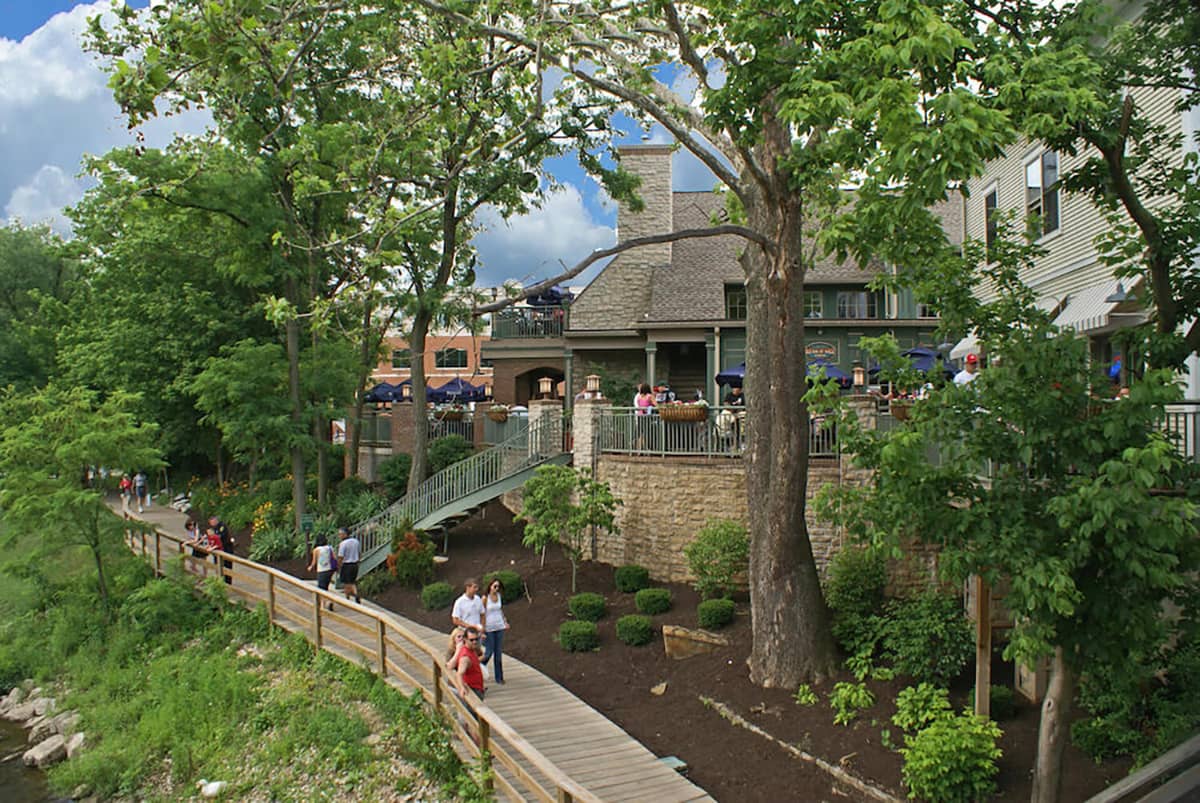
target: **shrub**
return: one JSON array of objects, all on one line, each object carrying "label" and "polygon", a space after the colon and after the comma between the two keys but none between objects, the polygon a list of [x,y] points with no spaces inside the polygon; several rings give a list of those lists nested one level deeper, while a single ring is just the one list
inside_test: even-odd
[{"label": "shrub", "polygon": [[393,584],[396,581],[390,572],[377,570],[369,573],[365,576],[358,579],[357,586],[360,595],[370,597],[374,597],[380,594]]},{"label": "shrub", "polygon": [[637,592],[635,596],[635,606],[642,614],[655,615],[664,613],[670,610],[672,606],[672,600],[670,590],[663,588],[645,588]]},{"label": "shrub", "polygon": [[607,612],[606,601],[601,595],[588,592],[573,595],[569,600],[568,606],[572,616],[579,620],[594,622],[604,617]]},{"label": "shrub", "polygon": [[342,526],[349,526],[360,523],[383,511],[388,505],[387,499],[381,495],[368,489],[339,493],[335,503],[335,517],[338,524]]},{"label": "shrub", "polygon": [[619,618],[616,624],[616,635],[624,643],[631,646],[641,646],[649,643],[653,637],[653,627],[649,617],[636,614],[630,614]]},{"label": "shrub", "polygon": [[[1008,686],[990,685],[989,704],[990,717],[997,722],[1009,719],[1016,715],[1016,703],[1013,689]],[[970,700],[972,710],[974,710],[975,698],[975,691],[973,687]]]},{"label": "shrub", "polygon": [[812,706],[818,702],[818,697],[809,684],[805,683],[800,685],[794,695],[794,699],[797,704],[805,706]]},{"label": "shrub", "polygon": [[885,556],[877,550],[858,547],[848,547],[836,552],[830,563],[826,594],[826,602],[836,615],[874,616],[882,611],[887,577]]},{"label": "shrub", "polygon": [[835,685],[834,690],[830,696],[830,703],[835,712],[834,723],[841,725],[846,725],[857,717],[859,711],[871,707],[875,702],[875,697],[864,683],[856,683],[840,682]]},{"label": "shrub", "polygon": [[273,527],[256,531],[253,535],[248,555],[252,561],[276,561],[304,557],[305,547],[304,541],[291,530],[284,527]]},{"label": "shrub", "polygon": [[962,614],[960,602],[954,597],[931,592],[910,600],[898,601],[891,606],[884,637],[884,648],[897,671],[920,681],[946,686],[963,671],[974,654],[974,638],[970,626]]},{"label": "shrub", "polygon": [[434,575],[434,559],[435,547],[433,543],[423,538],[414,531],[409,530],[394,545],[394,550],[391,555],[392,576],[405,587],[418,587],[432,579]]},{"label": "shrub", "polygon": [[412,465],[412,456],[402,453],[394,455],[380,463],[377,469],[377,476],[391,499],[398,499],[406,494]]},{"label": "shrub", "polygon": [[429,470],[432,475],[471,456],[474,452],[473,444],[459,435],[449,435],[435,439],[430,445],[428,451]]},{"label": "shrub", "polygon": [[737,574],[747,572],[749,564],[749,541],[746,529],[742,524],[726,519],[710,519],[697,535],[695,540],[684,548],[689,567],[696,579],[694,587],[705,598],[729,595],[734,589],[734,579]]},{"label": "shrub", "polygon": [[893,723],[907,733],[917,733],[937,719],[953,715],[947,690],[936,687],[928,683],[921,684],[903,689],[896,697],[896,712],[891,719]]},{"label": "shrub", "polygon": [[995,761],[1002,755],[995,742],[1002,736],[999,728],[992,720],[966,713],[938,719],[912,737],[906,737],[906,747],[899,750],[904,758],[902,777],[912,797],[948,803],[967,803],[988,798],[995,789],[994,778],[998,771]]},{"label": "shrub", "polygon": [[863,655],[869,658],[873,657],[884,638],[888,622],[882,615],[862,615],[857,613],[835,614],[831,630],[836,641],[845,653],[853,655]]},{"label": "shrub", "polygon": [[649,586],[650,579],[648,570],[639,565],[631,564],[618,567],[615,572],[615,582],[617,590],[623,593],[633,593]]},{"label": "shrub", "polygon": [[501,598],[503,604],[509,604],[520,599],[524,593],[524,586],[522,577],[518,572],[506,569],[487,573],[483,578],[482,588],[485,593],[494,579],[499,579],[503,587]]},{"label": "shrub", "polygon": [[594,622],[571,620],[563,623],[560,627],[558,634],[558,640],[563,649],[572,652],[592,651],[599,647],[599,638],[597,626]]},{"label": "shrub", "polygon": [[735,613],[735,605],[733,601],[728,599],[712,599],[703,601],[699,605],[697,610],[699,626],[703,628],[719,629],[733,621]]},{"label": "shrub", "polygon": [[450,607],[456,596],[455,590],[448,582],[440,581],[425,586],[421,592],[421,603],[428,610],[438,610]]}]

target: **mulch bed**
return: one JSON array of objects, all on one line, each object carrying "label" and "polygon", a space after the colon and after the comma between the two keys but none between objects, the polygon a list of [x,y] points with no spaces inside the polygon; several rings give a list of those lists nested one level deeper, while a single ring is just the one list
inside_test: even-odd
[{"label": "mulch bed", "polygon": [[[749,682],[746,661],[751,645],[749,605],[740,601],[736,621],[721,632],[731,640],[731,647],[680,661],[665,657],[660,634],[647,647],[627,647],[615,637],[615,621],[624,614],[636,612],[632,596],[615,591],[612,566],[588,562],[580,565],[577,590],[602,593],[608,601],[609,615],[599,623],[601,649],[595,653],[569,654],[554,641],[559,625],[566,620],[572,568],[556,547],[548,550],[544,569],[537,554],[521,545],[521,530],[507,510],[494,502],[481,514],[450,531],[448,563],[438,568],[438,578],[460,588],[464,580],[507,567],[520,573],[528,586],[528,598],[505,607],[512,626],[505,638],[505,652],[539,669],[615,722],[659,756],[677,756],[689,765],[688,777],[719,800],[864,800],[862,793],[836,785],[827,774],[760,736],[730,723],[700,701],[702,696],[721,702],[778,739],[844,768],[858,777],[903,799],[900,754],[881,744],[881,730],[890,729],[893,743],[902,741],[898,729],[890,724],[896,693],[909,683],[867,681],[878,702],[849,726],[835,726],[828,698],[834,682],[854,679],[848,674],[814,687],[821,701],[809,708],[795,703],[791,691],[759,688]],[[999,723],[1004,732],[997,801],[1028,801],[1039,714],[1037,706],[1020,705],[1016,717]],[[1062,801],[1083,801],[1127,774],[1127,760],[1097,765],[1074,747],[1068,747],[1064,767]],[[450,631],[449,610],[428,612],[421,607],[418,592],[393,585],[372,601],[423,624]],[[671,589],[675,605],[669,613],[653,617],[654,623],[696,627],[697,593],[685,584],[662,584]],[[971,679],[965,678],[952,690],[956,707],[967,705]],[[994,683],[1011,682],[1012,666],[998,662],[993,669]],[[304,561],[289,561],[274,565],[305,578]],[[655,697],[649,689],[666,681],[666,693]]]}]

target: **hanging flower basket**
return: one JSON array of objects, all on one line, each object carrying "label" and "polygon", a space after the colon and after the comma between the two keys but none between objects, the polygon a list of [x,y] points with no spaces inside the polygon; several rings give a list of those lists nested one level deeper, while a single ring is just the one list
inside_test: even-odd
[{"label": "hanging flower basket", "polygon": [[911,402],[909,401],[894,400],[889,403],[889,409],[892,416],[899,421],[906,421],[910,418]]},{"label": "hanging flower basket", "polygon": [[462,421],[464,417],[464,411],[460,410],[447,410],[443,411],[435,412],[435,417],[443,421],[449,421],[453,422]]},{"label": "hanging flower basket", "polygon": [[657,407],[658,413],[662,420],[670,422],[702,422],[707,420],[708,410],[707,405],[695,404],[665,404]]},{"label": "hanging flower basket", "polygon": [[508,409],[492,408],[487,411],[487,417],[494,422],[499,423],[505,423],[510,415]]}]

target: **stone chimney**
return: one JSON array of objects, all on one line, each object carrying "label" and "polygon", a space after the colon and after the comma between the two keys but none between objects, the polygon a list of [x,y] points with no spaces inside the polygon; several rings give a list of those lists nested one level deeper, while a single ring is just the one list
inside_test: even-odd
[{"label": "stone chimney", "polygon": [[[624,145],[617,148],[620,164],[625,170],[638,176],[641,180],[637,193],[645,204],[642,212],[633,212],[625,202],[620,202],[618,216],[618,242],[649,235],[667,233],[673,231],[672,160],[673,146],[656,145]],[[671,258],[671,243],[665,243],[636,249],[637,261],[650,265],[670,264]]]}]

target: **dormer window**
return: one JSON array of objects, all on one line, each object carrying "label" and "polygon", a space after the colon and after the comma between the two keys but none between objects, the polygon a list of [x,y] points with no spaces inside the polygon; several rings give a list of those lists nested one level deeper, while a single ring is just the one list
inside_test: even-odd
[{"label": "dormer window", "polygon": [[746,320],[748,316],[748,302],[746,289],[745,285],[725,285],[725,319],[730,320]]}]

